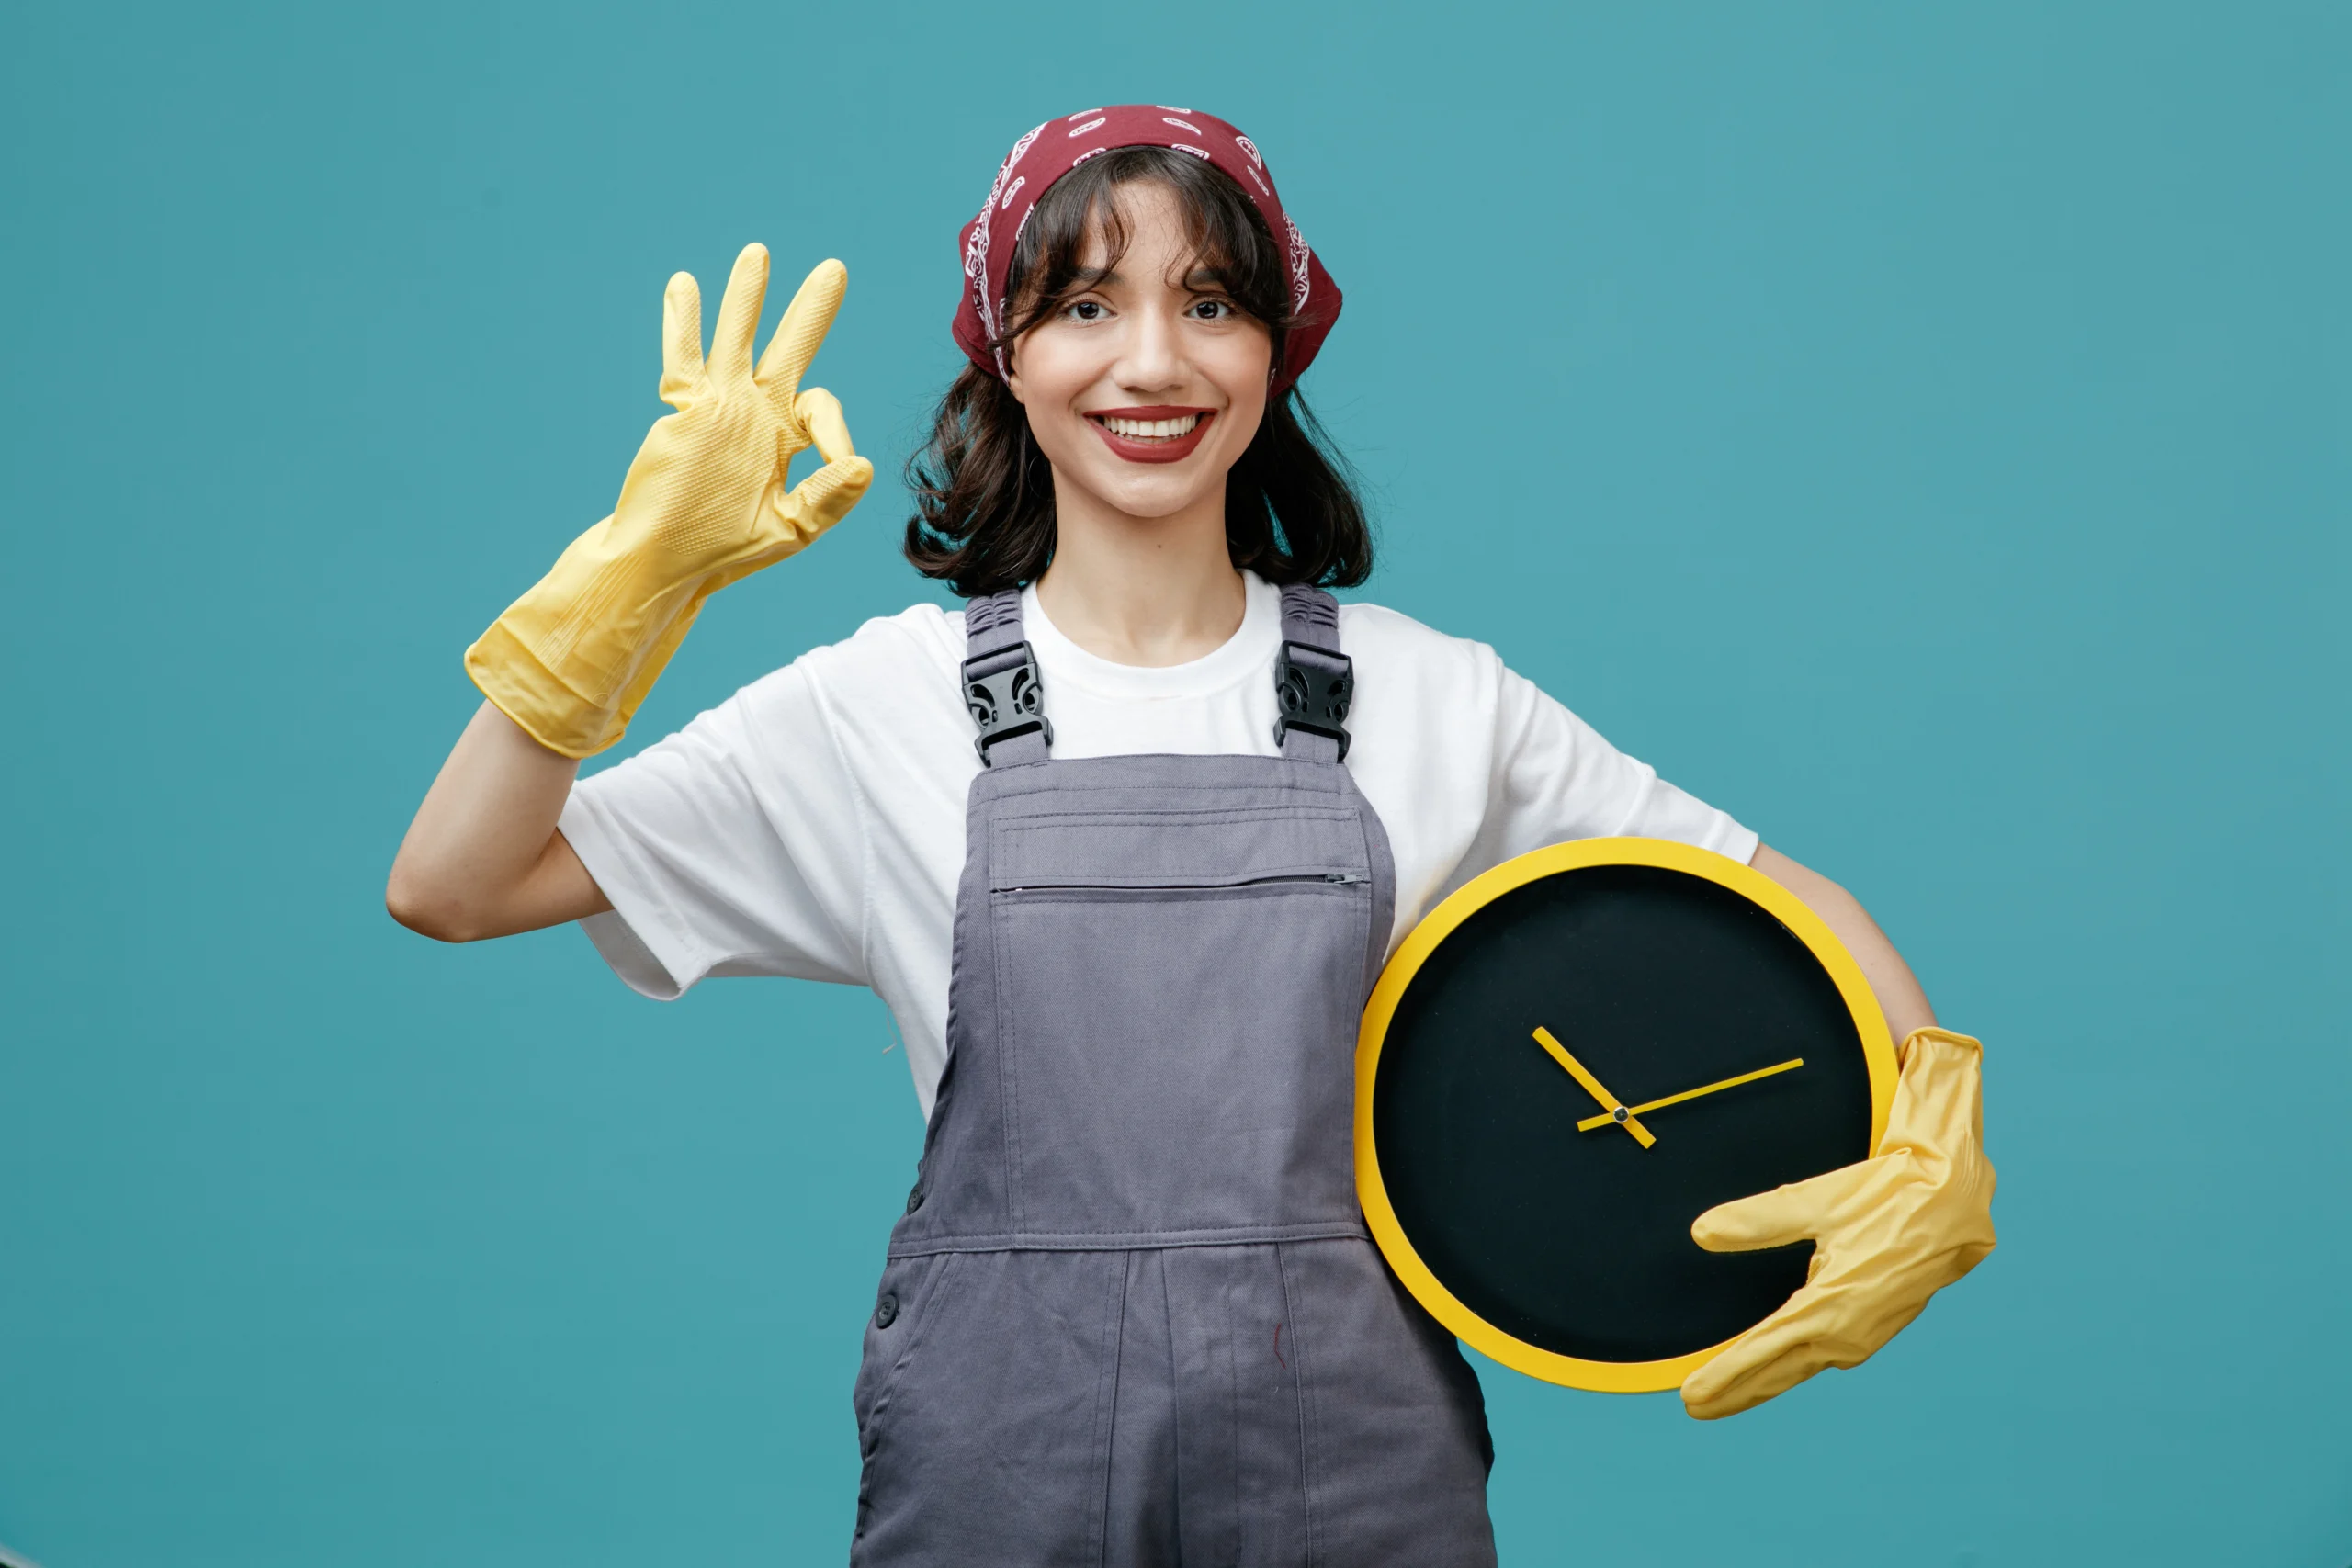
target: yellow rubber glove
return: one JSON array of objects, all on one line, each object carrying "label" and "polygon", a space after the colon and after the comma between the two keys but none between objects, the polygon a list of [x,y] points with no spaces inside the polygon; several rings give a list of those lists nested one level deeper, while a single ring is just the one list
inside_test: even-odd
[{"label": "yellow rubber glove", "polygon": [[1815,1244],[1807,1281],[1783,1306],[1683,1381],[1680,1392],[1689,1415],[1703,1420],[1731,1416],[1767,1401],[1827,1368],[1857,1366],[1919,1314],[1934,1292],[1959,1280],[1995,1248],[1989,1209],[1996,1174],[1982,1152],[1981,1042],[1939,1029],[1915,1030],[1902,1044],[1900,1077],[1877,1157],[1708,1210],[1692,1225],[1693,1239],[1711,1251],[1750,1251],[1812,1239]]},{"label": "yellow rubber glove", "polygon": [[[615,743],[711,593],[805,547],[851,510],[872,482],[872,464],[855,455],[839,403],[827,392],[797,384],[831,325],[845,289],[846,271],[837,260],[821,263],[801,286],[754,370],[752,350],[768,279],[769,254],[755,243],[739,255],[723,299],[707,364],[703,356],[700,293],[691,275],[674,274],[664,294],[664,369],[659,395],[678,411],[656,422],[628,469],[614,513],[577,538],[537,585],[511,606],[466,653],[466,669],[486,697],[543,745],[566,756],[585,757]],[[786,464],[813,443],[826,465],[787,491]]]}]

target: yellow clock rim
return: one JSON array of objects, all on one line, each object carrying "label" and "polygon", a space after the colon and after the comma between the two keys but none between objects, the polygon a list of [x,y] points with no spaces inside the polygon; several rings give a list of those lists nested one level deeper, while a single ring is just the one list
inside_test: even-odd
[{"label": "yellow clock rim", "polygon": [[1424,1264],[1401,1228],[1385,1191],[1372,1133],[1373,1091],[1383,1043],[1396,1007],[1423,962],[1465,919],[1497,897],[1529,882],[1562,872],[1604,865],[1644,865],[1687,873],[1725,887],[1764,908],[1801,940],[1828,972],[1856,1024],[1867,1064],[1871,1100],[1871,1148],[1876,1150],[1886,1127],[1899,1069],[1887,1025],[1860,964],[1825,922],[1790,891],[1760,872],[1721,854],[1677,842],[1632,836],[1574,840],[1522,854],[1472,879],[1440,903],[1413,930],[1385,965],[1363,1010],[1356,1058],[1355,1138],[1358,1193],[1371,1233],[1392,1268],[1418,1301],[1461,1340],[1507,1367],[1546,1382],[1597,1392],[1629,1393],[1670,1390],[1735,1341],[1662,1361],[1614,1362],[1572,1358],[1532,1345],[1488,1323],[1457,1299]]}]

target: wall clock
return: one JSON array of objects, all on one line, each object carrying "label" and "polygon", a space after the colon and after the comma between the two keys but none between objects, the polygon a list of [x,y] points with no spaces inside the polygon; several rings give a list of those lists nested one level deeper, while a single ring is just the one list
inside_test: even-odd
[{"label": "wall clock", "polygon": [[1870,1157],[1884,1130],[1898,1070],[1887,1028],[1859,964],[1811,909],[1764,874],[1713,852],[1655,839],[1605,838],[1559,844],[1510,860],[1466,884],[1428,914],[1386,964],[1363,1016],[1357,1062],[1358,1191],[1374,1238],[1406,1288],[1460,1339],[1515,1370],[1565,1385],[1622,1393],[1668,1389],[1780,1305],[1805,1280],[1811,1245],[1746,1254],[1708,1253],[1690,1238],[1690,1224],[1704,1209]]}]

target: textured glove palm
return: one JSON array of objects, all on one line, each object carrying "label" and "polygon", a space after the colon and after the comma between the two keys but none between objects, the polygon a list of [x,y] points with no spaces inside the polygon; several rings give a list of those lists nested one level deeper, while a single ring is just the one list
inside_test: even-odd
[{"label": "textured glove palm", "polygon": [[[577,538],[542,581],[511,606],[466,653],[467,671],[491,701],[543,745],[566,756],[585,757],[615,743],[711,592],[803,548],[851,510],[871,483],[872,464],[855,455],[839,404],[828,392],[797,385],[831,322],[845,289],[846,271],[837,260],[821,263],[801,286],[755,370],[751,355],[770,267],[765,248],[753,243],[739,255],[721,304],[707,365],[702,353],[700,293],[691,275],[675,274],[665,291],[663,400],[678,411],[656,422],[628,469],[614,513]],[[827,463],[796,488],[786,489],[786,465],[812,443]]]},{"label": "textured glove palm", "polygon": [[1906,1038],[1889,1123],[1876,1157],[1707,1211],[1692,1224],[1693,1238],[1711,1251],[1743,1251],[1815,1241],[1808,1281],[1782,1307],[1685,1380],[1680,1392],[1690,1415],[1706,1420],[1740,1413],[1829,1368],[1857,1366],[1920,1314],[1932,1293],[1966,1274],[1995,1247],[1989,1210],[1996,1173],[1982,1153],[1981,1042],[1939,1029],[1921,1029]]}]

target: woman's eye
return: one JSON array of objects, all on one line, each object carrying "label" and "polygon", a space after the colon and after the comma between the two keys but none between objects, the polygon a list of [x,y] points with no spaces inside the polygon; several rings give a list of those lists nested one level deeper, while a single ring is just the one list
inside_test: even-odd
[{"label": "woman's eye", "polygon": [[1072,301],[1066,309],[1065,313],[1071,320],[1090,322],[1102,320],[1107,312],[1100,302],[1091,300]]},{"label": "woman's eye", "polygon": [[1190,311],[1195,318],[1205,321],[1218,321],[1231,318],[1236,312],[1229,301],[1204,299],[1195,303]]}]

